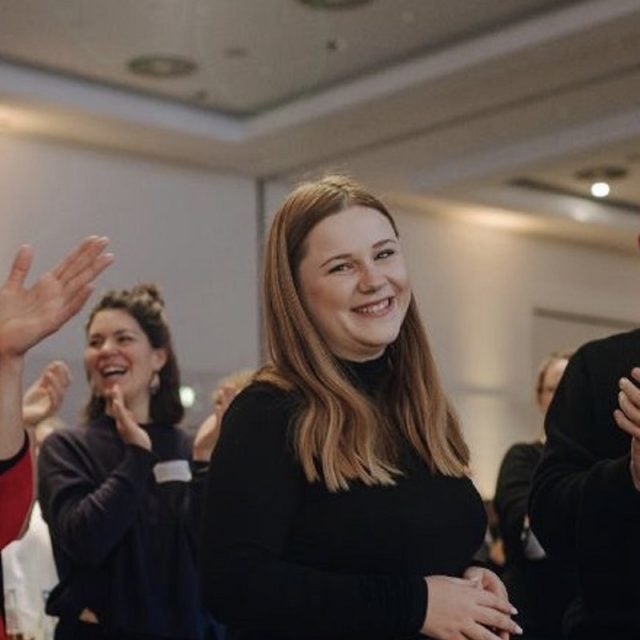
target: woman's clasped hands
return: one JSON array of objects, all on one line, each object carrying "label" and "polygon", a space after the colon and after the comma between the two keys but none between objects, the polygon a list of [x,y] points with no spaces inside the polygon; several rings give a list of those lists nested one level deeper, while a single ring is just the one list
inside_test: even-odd
[{"label": "woman's clasped hands", "polygon": [[427,636],[436,640],[508,640],[511,634],[522,635],[522,630],[511,617],[518,611],[510,604],[505,587],[495,573],[480,567],[469,567],[462,578],[438,575],[426,577],[428,593],[428,604],[426,616],[421,632]]}]

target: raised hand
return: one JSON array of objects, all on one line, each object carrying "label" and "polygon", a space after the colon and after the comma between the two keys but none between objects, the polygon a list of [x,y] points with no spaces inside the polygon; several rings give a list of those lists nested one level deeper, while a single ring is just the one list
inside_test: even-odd
[{"label": "raised hand", "polygon": [[470,640],[502,640],[512,634],[520,635],[523,631],[510,617],[516,612],[506,597],[491,592],[483,587],[483,578],[475,575],[470,579],[457,578],[446,576],[430,576],[425,578],[428,590],[428,603],[426,616],[421,633],[437,640],[456,640],[464,638]]},{"label": "raised hand", "polygon": [[199,428],[194,440],[193,449],[193,460],[208,462],[210,458],[219,438],[222,418],[227,409],[238,392],[237,388],[233,385],[224,385],[216,395],[215,406],[213,413],[206,418]]},{"label": "raised hand", "polygon": [[71,381],[71,374],[67,365],[61,361],[53,361],[45,367],[38,378],[29,388],[23,396],[22,410],[24,423],[29,426],[35,426],[40,422],[56,413],[62,403],[67,389]]},{"label": "raised hand", "polygon": [[614,410],[614,420],[619,427],[631,436],[630,457],[630,472],[636,490],[640,491],[640,390],[636,384],[640,382],[640,368],[636,367],[631,372],[631,377],[636,383],[627,378],[622,378],[619,382],[620,390],[618,396],[619,409]]},{"label": "raised hand", "polygon": [[0,289],[0,358],[21,356],[38,342],[58,329],[81,308],[93,290],[92,282],[113,260],[113,255],[103,253],[109,241],[103,237],[91,236],[84,240],[51,270],[45,273],[29,288],[25,288],[24,284],[33,260],[33,250],[25,244],[16,253],[9,275]]},{"label": "raised hand", "polygon": [[152,447],[150,438],[148,434],[136,421],[132,412],[126,407],[122,391],[119,385],[115,384],[108,392],[107,401],[107,411],[116,420],[116,427],[123,441],[127,444],[131,444],[139,446],[151,452]]}]

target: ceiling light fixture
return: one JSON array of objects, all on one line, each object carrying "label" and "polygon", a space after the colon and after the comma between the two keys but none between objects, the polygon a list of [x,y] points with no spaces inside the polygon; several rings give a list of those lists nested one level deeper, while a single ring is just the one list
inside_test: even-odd
[{"label": "ceiling light fixture", "polygon": [[590,184],[590,193],[592,197],[601,199],[607,197],[611,191],[611,184],[616,181],[624,178],[628,175],[628,171],[625,167],[618,165],[601,165],[580,170],[575,173],[575,177],[579,180]]},{"label": "ceiling light fixture", "polygon": [[345,9],[367,4],[372,2],[374,0],[298,0],[303,4],[316,9]]},{"label": "ceiling light fixture", "polygon": [[194,405],[196,398],[196,392],[194,388],[187,385],[183,385],[179,387],[179,392],[181,403],[185,408],[190,408]]},{"label": "ceiling light fixture", "polygon": [[599,198],[603,198],[609,195],[610,191],[610,185],[606,182],[594,182],[591,186],[590,191],[593,196]]},{"label": "ceiling light fixture", "polygon": [[346,41],[341,38],[332,38],[327,40],[325,44],[325,49],[330,52],[342,52],[346,50],[347,46]]},{"label": "ceiling light fixture", "polygon": [[149,55],[133,58],[128,63],[128,68],[133,74],[160,79],[182,77],[192,74],[197,68],[196,63],[191,59],[184,57],[168,55]]}]

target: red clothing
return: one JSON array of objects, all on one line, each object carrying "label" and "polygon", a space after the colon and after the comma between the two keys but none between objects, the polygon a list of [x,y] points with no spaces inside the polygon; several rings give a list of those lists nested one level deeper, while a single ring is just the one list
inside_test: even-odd
[{"label": "red clothing", "polygon": [[[32,463],[28,443],[25,439],[25,444],[11,466],[0,471],[0,550],[16,538],[20,532],[31,504],[33,493]],[[3,616],[0,614],[0,640],[6,640]]]}]

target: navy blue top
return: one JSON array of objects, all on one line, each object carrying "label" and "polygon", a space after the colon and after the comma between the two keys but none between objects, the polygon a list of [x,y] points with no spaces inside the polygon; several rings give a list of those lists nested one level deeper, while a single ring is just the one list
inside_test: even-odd
[{"label": "navy blue top", "polygon": [[[202,553],[206,603],[217,618],[229,625],[232,638],[252,639],[417,638],[426,613],[427,591],[423,577],[434,574],[461,575],[481,543],[487,523],[481,499],[468,478],[451,478],[432,472],[409,445],[403,445],[399,463],[404,475],[398,478],[395,486],[369,486],[353,481],[349,491],[329,492],[322,482],[308,483],[294,453],[292,443],[292,428],[299,404],[296,396],[261,382],[250,386],[234,400],[223,420],[221,436],[212,459],[205,502]],[[373,394],[388,373],[385,359],[346,367],[353,382]]]},{"label": "navy blue top", "polygon": [[[77,619],[82,609],[89,608],[109,633],[142,633],[172,638],[196,639],[202,637],[204,623],[197,578],[193,532],[200,515],[204,468],[190,463],[191,444],[185,431],[170,425],[144,425],[152,443],[152,452],[122,441],[111,418],[104,416],[88,425],[57,431],[44,441],[39,459],[39,498],[45,520],[49,525],[60,582],[49,598],[47,612],[62,618]],[[177,466],[183,471],[162,482],[157,481],[153,471],[157,462],[181,459]],[[194,479],[188,480],[189,467]]]}]

